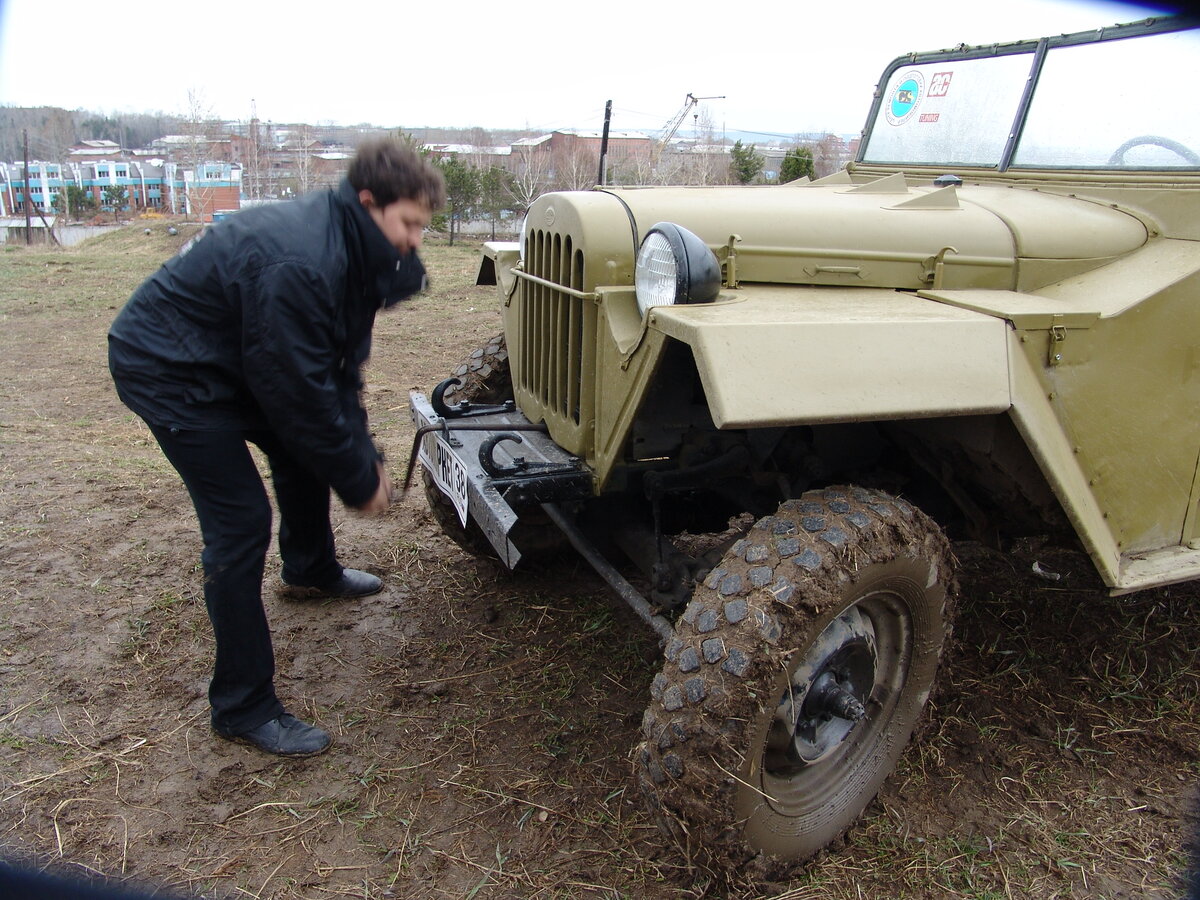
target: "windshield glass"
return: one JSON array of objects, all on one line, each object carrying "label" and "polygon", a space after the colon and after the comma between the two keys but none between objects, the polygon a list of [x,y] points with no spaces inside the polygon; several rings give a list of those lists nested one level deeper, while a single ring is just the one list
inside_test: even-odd
[{"label": "windshield glass", "polygon": [[1200,32],[1195,30],[1053,49],[1048,53],[1012,164],[1045,167],[1171,168],[1200,166],[1200,117],[1197,113],[1196,78],[1200,65]]},{"label": "windshield glass", "polygon": [[[1155,33],[1104,41],[1072,42],[1057,47],[1051,38],[1039,70],[1034,41],[1011,47],[1006,54],[955,59],[951,53],[938,54],[938,61],[924,62],[920,55],[890,71],[860,158],[869,163],[937,166],[1142,169],[1200,168],[1200,119],[1194,97],[1197,62],[1200,58],[1200,28],[1184,31]],[[1037,81],[1022,122],[1022,99],[1033,76]]]},{"label": "windshield glass", "polygon": [[992,167],[999,165],[1034,59],[1033,52],[1019,55],[933,63],[901,67],[889,80],[864,158],[873,162],[923,164],[927,162]]}]

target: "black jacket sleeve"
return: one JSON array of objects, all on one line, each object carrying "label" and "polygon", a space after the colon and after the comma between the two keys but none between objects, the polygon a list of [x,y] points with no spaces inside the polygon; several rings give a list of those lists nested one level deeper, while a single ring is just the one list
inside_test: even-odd
[{"label": "black jacket sleeve", "polygon": [[357,367],[346,356],[346,323],[342,294],[310,267],[294,260],[278,260],[261,269],[243,304],[243,358],[245,380],[273,429],[292,453],[328,484],[348,506],[358,506],[368,501],[378,488],[377,453],[370,436],[356,389],[358,381]]}]

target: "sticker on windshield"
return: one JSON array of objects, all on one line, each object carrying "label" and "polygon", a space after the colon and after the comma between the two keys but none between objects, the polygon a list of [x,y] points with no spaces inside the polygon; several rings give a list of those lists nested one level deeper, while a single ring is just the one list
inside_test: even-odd
[{"label": "sticker on windshield", "polygon": [[919,105],[924,91],[924,79],[921,73],[915,69],[902,75],[899,83],[888,102],[885,113],[888,122],[893,125],[901,125],[911,117]]},{"label": "sticker on windshield", "polygon": [[953,77],[953,71],[934,72],[929,90],[929,97],[945,97],[949,92],[950,84]]}]

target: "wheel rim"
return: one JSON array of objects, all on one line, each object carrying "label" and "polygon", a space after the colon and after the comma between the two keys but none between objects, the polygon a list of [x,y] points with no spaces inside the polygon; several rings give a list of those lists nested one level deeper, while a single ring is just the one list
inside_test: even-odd
[{"label": "wheel rim", "polygon": [[910,667],[913,643],[913,628],[907,604],[895,584],[865,593],[834,618],[780,679],[777,705],[768,727],[761,762],[761,788],[767,803],[783,816],[807,815],[826,804],[832,795],[844,791],[848,781],[870,780],[874,768],[869,763],[881,741],[888,741],[893,711]]}]

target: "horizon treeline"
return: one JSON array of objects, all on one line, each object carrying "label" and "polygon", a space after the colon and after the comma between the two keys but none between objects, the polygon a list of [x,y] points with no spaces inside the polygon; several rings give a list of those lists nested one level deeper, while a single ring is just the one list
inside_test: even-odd
[{"label": "horizon treeline", "polygon": [[[164,135],[186,133],[194,126],[186,116],[161,113],[100,113],[81,109],[71,110],[49,106],[31,107],[0,106],[0,162],[19,162],[24,156],[23,134],[27,131],[30,160],[62,161],[69,148],[85,140],[110,140],[125,149],[145,148]],[[368,135],[400,131],[423,143],[459,143],[477,146],[504,146],[535,133],[517,129],[489,130],[477,127],[453,127],[389,128],[366,124],[351,126],[299,123],[259,123],[262,130],[306,128],[315,139],[352,146]],[[224,119],[202,122],[203,132],[211,138],[229,132]]]}]

